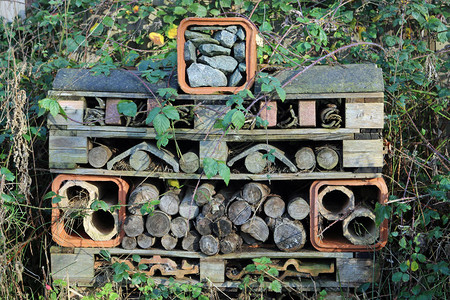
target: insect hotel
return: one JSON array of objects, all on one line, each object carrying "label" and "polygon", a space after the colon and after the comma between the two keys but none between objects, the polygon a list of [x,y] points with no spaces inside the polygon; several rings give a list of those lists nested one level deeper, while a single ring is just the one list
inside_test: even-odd
[{"label": "insect hotel", "polygon": [[[136,71],[112,70],[109,76],[92,74],[89,70],[63,69],[58,72],[49,95],[57,100],[68,116],[49,116],[49,165],[55,176],[51,189],[62,198],[52,204],[52,236],[57,245],[51,248],[52,278],[88,286],[108,281],[110,266],[116,262],[127,264],[129,275],[141,271],[162,284],[171,277],[184,282],[208,282],[222,288],[237,288],[244,276],[260,274],[245,268],[255,258],[268,257],[284,284],[303,291],[351,288],[376,280],[377,270],[372,254],[387,243],[387,219],[380,226],[375,219],[375,205],[387,202],[387,188],[381,174],[383,163],[383,71],[371,64],[320,66],[309,67],[297,76],[299,70],[274,72],[269,75],[279,80],[286,93],[284,102],[271,93],[260,100],[245,99],[246,121],[240,130],[216,126],[233,107],[232,94],[248,88],[257,96],[264,88],[264,83],[254,83],[257,72],[256,57],[256,31],[252,24],[241,18],[208,19],[190,18],[179,25],[177,72],[155,83],[147,81]],[[164,102],[155,96],[158,89],[171,87],[179,92],[172,103],[180,117],[169,131],[172,137],[165,147],[158,147],[159,136],[152,123],[146,126],[145,118]],[[208,158],[231,170],[228,185],[219,174],[208,179],[203,171]],[[120,114],[117,106],[125,100],[137,106],[135,117]],[[266,122],[263,127],[255,126],[256,115]],[[133,253],[142,257],[138,263],[132,260]]]}]

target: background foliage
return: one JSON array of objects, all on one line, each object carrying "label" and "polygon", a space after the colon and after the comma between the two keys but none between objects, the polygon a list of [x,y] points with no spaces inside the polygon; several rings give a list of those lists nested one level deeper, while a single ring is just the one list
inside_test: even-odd
[{"label": "background foliage", "polygon": [[[190,16],[242,16],[250,19],[260,30],[261,43],[258,49],[258,63],[265,65],[291,67],[306,66],[317,62],[328,63],[374,62],[384,70],[386,118],[384,134],[386,150],[384,174],[391,193],[388,207],[377,207],[377,217],[380,222],[385,218],[391,218],[389,244],[375,256],[381,264],[382,277],[374,283],[361,285],[357,295],[362,298],[443,299],[448,298],[450,240],[448,216],[449,211],[450,165],[448,149],[449,109],[449,47],[441,48],[448,40],[449,3],[445,1],[392,0],[378,1],[316,1],[262,0],[258,1],[228,0],[196,1],[190,0],[160,1],[37,0],[29,8],[26,19],[0,23],[0,92],[1,100],[0,123],[1,162],[0,251],[0,298],[63,297],[60,291],[68,292],[63,282],[52,284],[48,264],[50,197],[48,190],[52,177],[47,168],[46,131],[43,113],[59,113],[59,107],[45,97],[59,68],[92,68],[93,72],[108,74],[110,69],[137,67],[150,82],[166,78],[175,67],[176,45],[176,27],[183,18]],[[163,146],[169,138],[170,121],[177,118],[170,101],[174,91],[158,91],[165,108],[154,113],[148,122],[161,123],[158,142]],[[164,290],[155,289],[150,282],[140,280],[142,296],[164,297],[172,293],[190,298],[200,297],[199,287],[174,285]],[[242,117],[247,111],[238,96],[233,103],[234,110],[225,126],[241,127]],[[115,293],[113,285],[106,285],[94,298],[114,299]],[[282,97],[282,87],[263,78],[268,86],[267,91],[275,90]],[[133,108],[123,102],[121,109],[124,114],[133,114]],[[220,163],[212,162],[212,171],[219,172]],[[277,292],[280,287],[275,283],[269,289]],[[116,275],[124,271],[117,267]]]}]

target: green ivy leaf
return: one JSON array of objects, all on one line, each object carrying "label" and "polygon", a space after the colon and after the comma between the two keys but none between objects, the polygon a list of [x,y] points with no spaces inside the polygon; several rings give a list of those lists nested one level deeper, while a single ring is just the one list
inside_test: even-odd
[{"label": "green ivy leaf", "polygon": [[272,281],[269,287],[269,289],[273,291],[273,292],[280,293],[281,293],[282,289],[281,283],[277,280],[273,280],[275,281]]},{"label": "green ivy leaf", "polygon": [[393,274],[392,277],[392,281],[394,282],[398,282],[402,279],[403,273],[401,272],[397,272]]},{"label": "green ivy leaf", "polygon": [[121,100],[117,105],[118,112],[126,116],[133,117],[135,117],[137,113],[137,106],[133,101],[129,100]]},{"label": "green ivy leaf", "polygon": [[237,110],[233,113],[231,121],[233,125],[234,125],[236,129],[241,129],[244,124],[245,120],[245,116],[243,112],[239,110]]},{"label": "green ivy leaf", "polygon": [[218,165],[218,172],[219,174],[222,178],[227,186],[228,186],[230,180],[230,176],[231,174],[230,169],[226,164],[225,162],[219,162]]},{"label": "green ivy leaf", "polygon": [[5,167],[2,167],[0,171],[1,175],[4,175],[5,176],[5,180],[8,181],[14,181],[15,177],[11,171]]},{"label": "green ivy leaf", "polygon": [[111,17],[107,16],[105,17],[104,17],[103,21],[102,21],[104,25],[105,25],[109,27],[113,27],[114,23],[114,21]]},{"label": "green ivy leaf", "polygon": [[419,265],[416,261],[412,261],[411,266],[411,271],[415,272],[416,271],[419,269]]},{"label": "green ivy leaf", "polygon": [[180,118],[179,114],[176,108],[172,106],[165,106],[162,110],[162,111],[166,117],[172,120],[179,120]]},{"label": "green ivy leaf", "polygon": [[161,114],[157,114],[153,120],[153,125],[156,131],[160,136],[170,128],[170,122],[168,118],[165,115]]},{"label": "green ivy leaf", "polygon": [[218,174],[219,168],[217,161],[212,158],[208,157],[205,157],[203,161],[203,167],[205,174],[207,177],[209,179]]}]

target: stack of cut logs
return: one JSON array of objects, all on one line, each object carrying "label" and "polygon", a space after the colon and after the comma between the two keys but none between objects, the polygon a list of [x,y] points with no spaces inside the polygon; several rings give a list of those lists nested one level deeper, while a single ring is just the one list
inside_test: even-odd
[{"label": "stack of cut logs", "polygon": [[[267,241],[272,230],[275,246],[284,251],[296,251],[302,248],[306,241],[306,233],[301,221],[309,215],[310,209],[308,202],[303,198],[299,196],[292,197],[287,203],[279,196],[270,193],[270,188],[264,184],[251,182],[246,184],[239,190],[224,189],[217,192],[214,183],[204,183],[200,185],[196,189],[189,187],[181,189],[170,189],[161,195],[155,184],[143,183],[132,191],[128,201],[128,215],[124,223],[125,236],[122,242],[122,247],[129,250],[139,247],[145,249],[151,247],[159,240],[162,247],[167,250],[175,249],[180,243],[182,249],[189,251],[200,251],[207,255],[214,255],[220,252],[226,254],[238,250],[244,242],[253,246]],[[156,210],[147,215],[143,212],[142,206],[155,199],[160,199]]]}]

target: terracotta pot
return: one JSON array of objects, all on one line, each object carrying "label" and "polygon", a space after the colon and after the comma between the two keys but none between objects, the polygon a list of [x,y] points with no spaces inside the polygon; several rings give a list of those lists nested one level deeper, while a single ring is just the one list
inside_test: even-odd
[{"label": "terracotta pot", "polygon": [[[183,91],[189,94],[206,94],[229,93],[236,93],[246,88],[250,88],[254,82],[257,65],[256,40],[256,36],[257,30],[252,23],[244,18],[234,17],[232,18],[189,18],[182,20],[178,28],[177,37],[177,65],[178,81],[180,86]],[[220,26],[239,25],[245,30],[246,36],[246,81],[242,86],[234,87],[190,87],[186,78],[186,64],[184,58],[185,32],[188,27],[193,25],[204,26]]]},{"label": "terracotta pot", "polygon": [[[388,220],[383,221],[379,228],[379,237],[377,243],[370,245],[357,245],[353,244],[342,235],[336,235],[324,234],[323,239],[319,235],[319,225],[321,216],[319,214],[318,202],[319,190],[324,187],[331,186],[344,186],[350,189],[357,186],[373,186],[378,190],[377,195],[377,201],[381,204],[386,204],[388,197],[388,191],[385,182],[382,178],[374,178],[376,179],[360,180],[319,180],[312,183],[310,190],[310,205],[311,209],[310,220],[310,239],[312,244],[317,250],[327,252],[370,252],[379,250],[386,245],[388,236]],[[342,221],[338,221],[328,229],[330,233],[334,233],[332,227],[337,226],[342,227]]]},{"label": "terracotta pot", "polygon": [[61,214],[61,210],[57,203],[52,203],[52,222],[51,229],[53,240],[61,246],[66,247],[96,247],[105,248],[114,247],[120,244],[125,233],[122,228],[126,215],[126,199],[129,188],[128,183],[122,179],[117,177],[81,175],[69,175],[63,174],[57,176],[52,183],[52,191],[57,194],[62,186],[64,181],[71,180],[77,180],[90,182],[94,183],[99,182],[109,182],[115,184],[118,188],[117,203],[120,207],[117,217],[119,226],[118,233],[113,239],[105,241],[95,241],[85,234],[67,233],[66,226],[65,221]]}]

